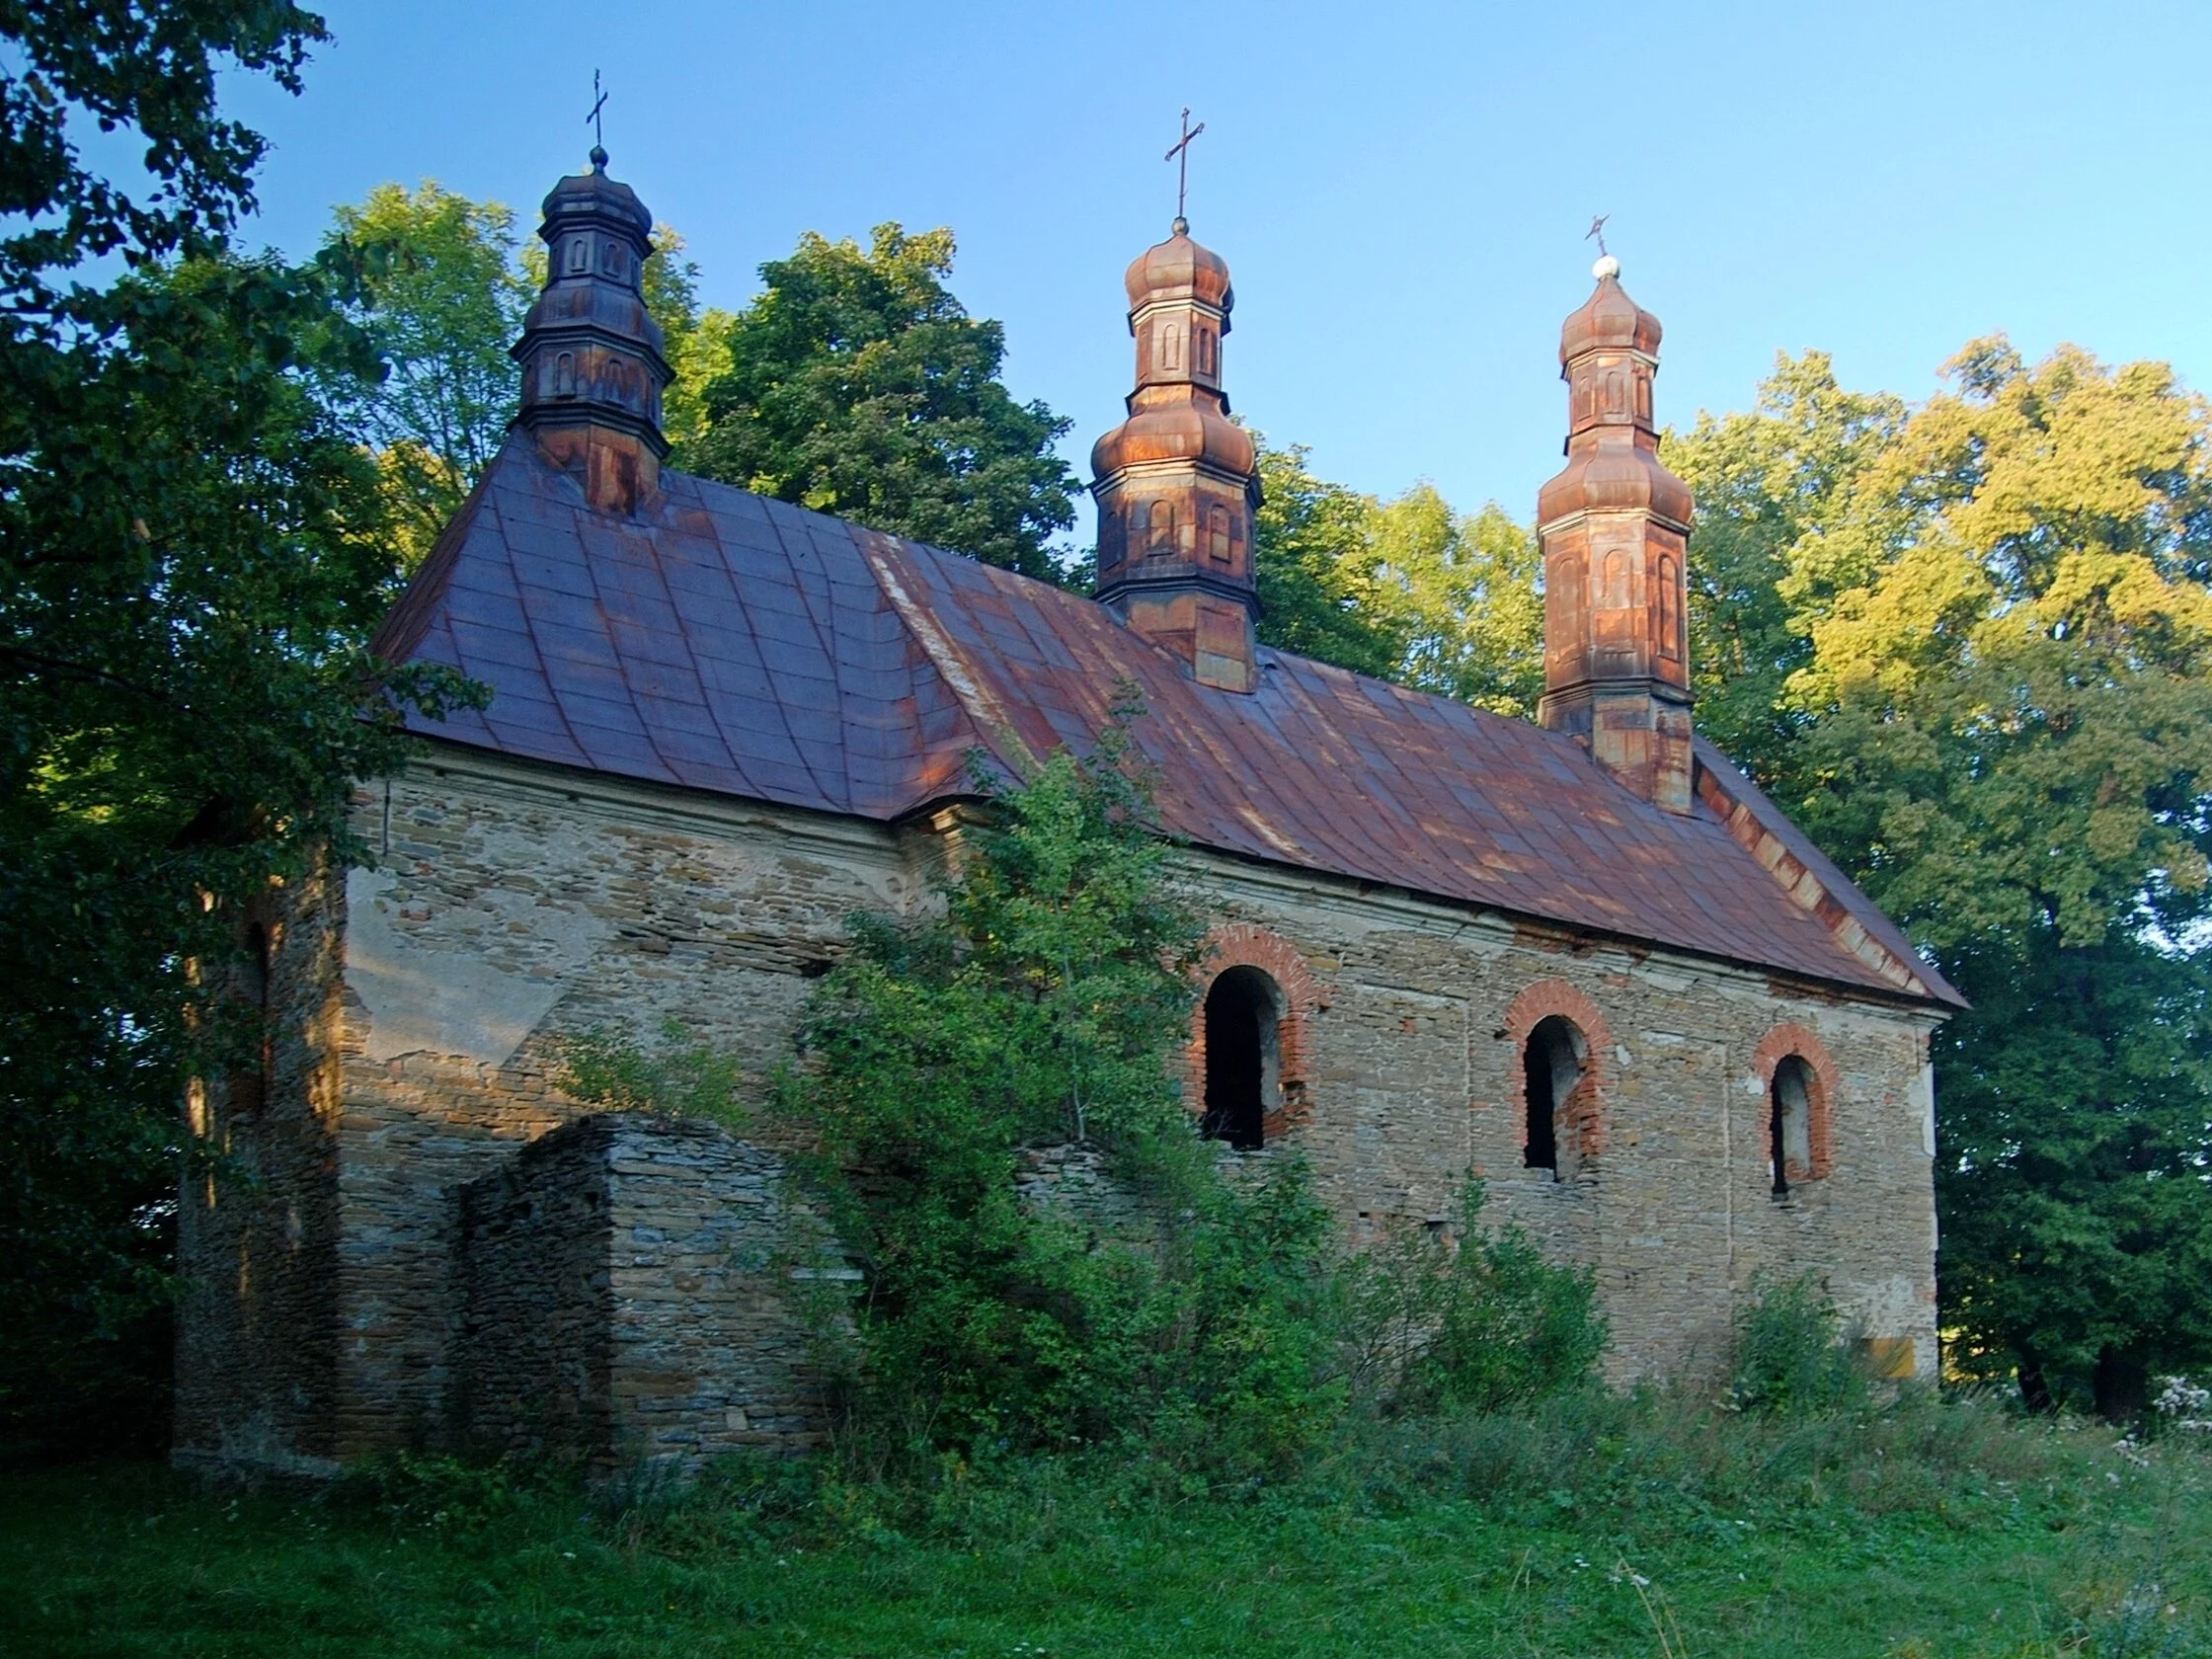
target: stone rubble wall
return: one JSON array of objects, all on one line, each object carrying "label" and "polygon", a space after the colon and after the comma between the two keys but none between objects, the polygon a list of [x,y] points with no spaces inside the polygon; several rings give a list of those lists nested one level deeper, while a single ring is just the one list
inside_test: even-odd
[{"label": "stone rubble wall", "polygon": [[744,1058],[755,1093],[786,1055],[813,977],[844,950],[844,920],[854,909],[902,910],[918,886],[907,850],[892,833],[846,821],[650,792],[604,795],[602,782],[460,753],[361,793],[355,822],[378,860],[347,880],[345,1024],[340,1050],[345,1108],[340,1175],[345,1221],[338,1264],[342,1332],[337,1443],[341,1456],[450,1440],[456,1342],[462,1323],[457,1191],[586,1110],[559,1087],[565,1038],[608,1030],[655,1047],[670,1021]]},{"label": "stone rubble wall", "polygon": [[172,1445],[181,1463],[253,1464],[292,1473],[326,1473],[335,1467],[338,1397],[341,1081],[335,1059],[340,1027],[341,933],[335,882],[312,876],[276,891],[257,916],[269,930],[267,1063],[259,1079],[220,1076],[194,1082],[184,1104],[197,1148],[181,1184],[178,1225],[184,1293],[178,1310]]},{"label": "stone rubble wall", "polygon": [[644,1465],[690,1471],[717,1455],[746,1448],[796,1450],[815,1443],[826,1410],[819,1350],[838,1335],[844,1263],[824,1250],[820,1227],[786,1193],[782,1160],[712,1126],[624,1112],[592,1115],[546,1135],[507,1164],[462,1189],[460,1227],[464,1316],[453,1420],[464,1444],[478,1451],[565,1455],[601,1473]]},{"label": "stone rubble wall", "polygon": [[614,1306],[611,1387],[614,1462],[690,1470],[720,1455],[747,1449],[797,1451],[817,1444],[825,1427],[830,1374],[849,1345],[848,1297],[859,1272],[849,1267],[810,1209],[797,1199],[777,1153],[713,1128],[624,1114],[609,1124],[606,1158],[612,1227],[610,1285]]},{"label": "stone rubble wall", "polygon": [[606,1126],[589,1117],[544,1135],[502,1165],[460,1187],[457,1223],[459,1299],[462,1310],[451,1420],[457,1443],[479,1453],[540,1455],[596,1464],[612,1445],[611,1389],[615,1304],[610,1267],[611,1233]]}]

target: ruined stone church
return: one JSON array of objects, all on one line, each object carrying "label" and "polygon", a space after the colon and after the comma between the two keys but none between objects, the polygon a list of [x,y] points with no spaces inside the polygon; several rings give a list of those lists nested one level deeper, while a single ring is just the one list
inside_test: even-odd
[{"label": "ruined stone church", "polygon": [[[380,631],[385,657],[451,665],[491,689],[487,708],[417,722],[419,756],[356,797],[366,865],[290,887],[252,929],[249,970],[274,1033],[261,1069],[195,1085],[193,1128],[250,1179],[192,1176],[183,1197],[177,1455],[311,1470],[393,1446],[557,1447],[606,1464],[803,1443],[819,1428],[794,1302],[803,1280],[847,1274],[766,1147],[700,1125],[588,1110],[559,1086],[567,1034],[679,1023],[764,1073],[787,1054],[812,981],[840,956],[848,916],[927,903],[936,853],[972,799],[975,751],[1017,777],[1058,747],[1086,748],[1124,681],[1141,687],[1159,812],[1213,924],[1183,1088],[1194,1126],[1249,1159],[1302,1151],[1352,1239],[1392,1222],[1440,1224],[1468,1174],[1554,1257],[1593,1268],[1613,1329],[1616,1379],[1707,1376],[1727,1361],[1731,1319],[1762,1274],[1818,1271],[1877,1369],[1924,1378],[1936,1370],[1931,1033],[1960,999],[1866,898],[1694,728],[1686,616],[1690,491],[1660,461],[1652,399],[1661,331],[1604,258],[1558,348],[1569,398],[1565,467],[1540,493],[1546,692],[1531,724],[1269,649],[1255,639],[1255,452],[1223,391],[1230,273],[1180,220],[1125,274],[1137,371],[1126,420],[1095,446],[1096,593],[1086,596],[663,466],[663,341],[640,296],[652,218],[597,154],[545,198],[546,280],[514,351],[522,396],[511,436]],[[1040,1203],[1095,1177],[1078,1150],[1038,1148],[1030,1172]]]}]

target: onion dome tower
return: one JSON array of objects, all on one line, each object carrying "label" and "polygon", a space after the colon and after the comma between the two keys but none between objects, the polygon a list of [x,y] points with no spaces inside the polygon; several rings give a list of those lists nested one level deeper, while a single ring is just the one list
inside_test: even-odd
[{"label": "onion dome tower", "polygon": [[1629,789],[1667,810],[1687,814],[1693,804],[1692,704],[1688,666],[1686,549],[1693,510],[1690,488],[1659,461],[1652,393],[1662,327],[1620,288],[1618,260],[1605,255],[1595,265],[1596,290],[1564,323],[1559,357],[1571,397],[1566,466],[1540,493],[1538,520],[1545,571],[1545,689],[1538,715],[1542,726],[1574,735]]},{"label": "onion dome tower", "polygon": [[593,509],[633,514],[658,487],[660,464],[669,447],[661,429],[663,392],[671,377],[662,330],[647,311],[642,292],[642,268],[651,251],[652,216],[629,186],[606,177],[606,151],[594,144],[590,173],[562,178],[544,200],[538,234],[547,246],[546,281],[511,354],[523,369],[518,426],[532,434],[549,463],[578,477]]},{"label": "onion dome tower", "polygon": [[1256,687],[1253,624],[1258,612],[1252,566],[1253,514],[1261,500],[1253,439],[1230,421],[1222,382],[1222,342],[1229,330],[1233,296],[1226,262],[1190,238],[1186,219],[1176,217],[1169,239],[1149,249],[1127,269],[1128,322],[1136,342],[1137,375],[1125,422],[1097,441],[1091,455],[1098,519],[1097,596],[1136,630],[1180,658],[1200,684],[1243,693]]}]

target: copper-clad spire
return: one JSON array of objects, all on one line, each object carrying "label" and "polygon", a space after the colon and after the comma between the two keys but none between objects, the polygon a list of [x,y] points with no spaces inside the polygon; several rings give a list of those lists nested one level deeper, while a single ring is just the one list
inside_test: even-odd
[{"label": "copper-clad spire", "polygon": [[1545,727],[1571,732],[1588,744],[1593,754],[1636,793],[1672,811],[1688,813],[1692,802],[1692,732],[1687,628],[1686,550],[1693,506],[1690,489],[1659,460],[1652,392],[1662,329],[1656,317],[1636,305],[1619,283],[1620,261],[1607,254],[1593,268],[1596,289],[1563,325],[1559,356],[1571,396],[1566,467],[1540,491],[1538,517],[1545,564],[1545,691],[1539,714]]},{"label": "copper-clad spire", "polygon": [[594,144],[590,172],[561,179],[544,200],[538,233],[548,250],[545,287],[531,308],[512,354],[523,369],[519,426],[532,433],[553,464],[580,472],[593,506],[628,513],[658,486],[659,465],[669,446],[661,430],[662,394],[671,377],[662,331],[644,305],[641,272],[651,252],[652,216],[629,186],[606,176],[606,151]]},{"label": "copper-clad spire", "polygon": [[1099,519],[1097,595],[1135,628],[1183,659],[1198,681],[1226,690],[1249,691],[1256,683],[1252,625],[1258,609],[1251,564],[1252,515],[1261,500],[1251,437],[1230,420],[1222,378],[1222,343],[1229,329],[1234,297],[1225,261],[1190,238],[1187,222],[1177,217],[1170,236],[1134,261],[1124,276],[1137,359],[1136,387],[1127,400],[1128,420],[1098,440],[1091,455]]}]

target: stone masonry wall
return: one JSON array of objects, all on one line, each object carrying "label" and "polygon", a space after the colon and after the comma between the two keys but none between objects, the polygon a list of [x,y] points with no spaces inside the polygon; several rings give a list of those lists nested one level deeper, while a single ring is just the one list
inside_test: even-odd
[{"label": "stone masonry wall", "polygon": [[589,1119],[550,1132],[503,1164],[460,1188],[458,1273],[462,1322],[457,1348],[451,1423],[459,1443],[480,1452],[547,1455],[583,1462],[602,1462],[612,1445],[610,1381],[615,1308],[610,1280],[612,1237],[606,1159],[608,1127]]},{"label": "stone masonry wall", "polygon": [[610,1384],[613,1463],[691,1469],[718,1455],[749,1448],[791,1451],[815,1444],[825,1421],[824,1358],[850,1329],[843,1315],[851,1282],[858,1279],[806,1207],[793,1201],[777,1154],[707,1126],[623,1115],[604,1123],[611,1227],[610,1287],[614,1307]]},{"label": "stone masonry wall", "polygon": [[460,1226],[464,1315],[452,1419],[464,1443],[480,1451],[565,1454],[599,1471],[648,1463],[689,1470],[718,1454],[748,1447],[789,1449],[810,1444],[825,1412],[816,1350],[823,1328],[834,1340],[841,1283],[851,1271],[824,1249],[819,1227],[785,1196],[781,1160],[711,1126],[613,1113],[592,1115],[548,1134],[508,1163],[463,1188]]},{"label": "stone masonry wall", "polygon": [[[1615,1379],[1713,1376],[1728,1360],[1732,1315],[1763,1278],[1817,1272],[1858,1336],[1881,1341],[1886,1363],[1928,1378],[1936,1370],[1930,1013],[1783,983],[1754,972],[1477,918],[1409,898],[1349,893],[1290,874],[1206,860],[1202,879],[1223,914],[1290,940],[1326,995],[1310,1019],[1309,1110],[1285,1139],[1312,1158],[1323,1194],[1354,1230],[1389,1218],[1444,1219],[1466,1176],[1485,1182],[1489,1220],[1523,1226],[1555,1258],[1593,1267],[1613,1325]],[[1525,1167],[1521,1045],[1508,1016],[1533,987],[1545,1007],[1590,1009],[1606,1043],[1593,1067],[1594,1152],[1561,1161],[1562,1180]],[[1826,1173],[1772,1196],[1763,1041],[1785,1024],[1817,1036],[1834,1072]]]},{"label": "stone masonry wall", "polygon": [[[1307,971],[1299,1118],[1252,1158],[1303,1148],[1352,1237],[1389,1217],[1443,1218],[1470,1173],[1487,1182],[1493,1219],[1526,1226],[1553,1255],[1593,1266],[1614,1323],[1618,1378],[1709,1374],[1725,1361],[1731,1315],[1761,1274],[1817,1270],[1864,1336],[1884,1338],[1923,1376],[1935,1369],[1929,1010],[1831,992],[1740,968],[1581,938],[1382,890],[1193,852],[1183,866],[1215,921],[1243,939],[1273,938]],[[932,837],[440,750],[404,776],[361,796],[357,825],[379,859],[348,882],[339,1177],[337,1414],[326,1442],[341,1455],[446,1434],[463,1296],[457,1270],[458,1189],[579,1113],[554,1083],[562,1035],[606,1025],[652,1040],[665,1018],[732,1050],[760,1075],[785,1056],[813,975],[839,953],[847,915],[920,903]],[[1593,1151],[1561,1182],[1521,1166],[1520,1046],[1502,1035],[1517,997],[1555,981],[1599,1011],[1608,1042],[1593,1091]],[[1752,1062],[1775,1027],[1814,1032],[1833,1058],[1829,1170],[1775,1201],[1765,1156],[1766,1094]]]},{"label": "stone masonry wall", "polygon": [[856,909],[901,910],[920,885],[898,836],[857,822],[642,789],[607,790],[604,781],[441,750],[428,762],[359,796],[356,825],[378,858],[348,881],[341,1194],[339,1403],[334,1440],[342,1455],[448,1440],[464,1291],[459,1277],[458,1191],[583,1111],[557,1085],[564,1037],[602,1028],[657,1044],[668,1021],[744,1057],[757,1082],[785,1056],[811,979],[842,950],[846,917]]},{"label": "stone masonry wall", "polygon": [[178,1307],[173,1446],[182,1462],[251,1462],[304,1473],[331,1468],[336,1402],[339,1080],[335,1064],[341,965],[335,883],[311,878],[273,891],[252,918],[267,934],[267,1047],[263,1066],[196,1080],[187,1091],[187,1118],[196,1146],[180,1191],[179,1252],[185,1297]]}]

